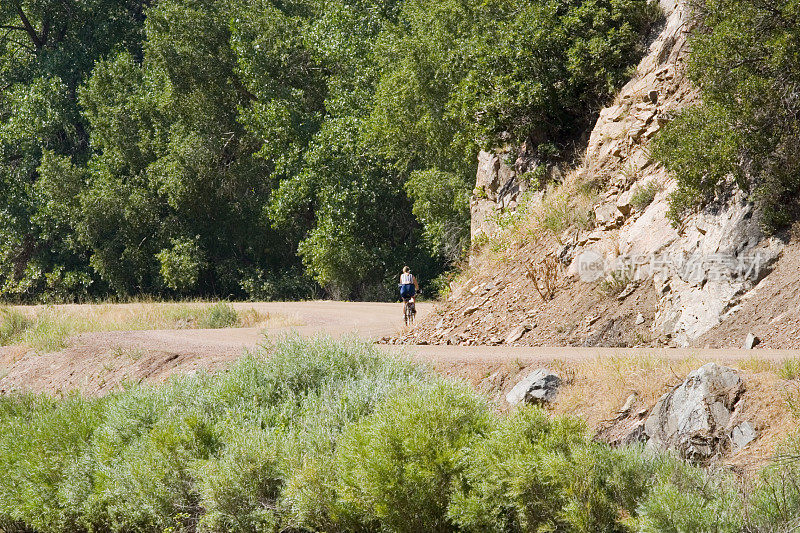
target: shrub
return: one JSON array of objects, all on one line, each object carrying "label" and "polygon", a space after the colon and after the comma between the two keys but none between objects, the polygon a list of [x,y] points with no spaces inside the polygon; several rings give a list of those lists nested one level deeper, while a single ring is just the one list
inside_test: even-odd
[{"label": "shrub", "polygon": [[233,327],[238,323],[239,319],[238,312],[229,304],[220,302],[207,309],[207,315],[200,323],[202,327],[213,329],[219,329]]},{"label": "shrub", "polygon": [[738,492],[737,481],[732,473],[721,470],[704,471],[672,457],[662,456],[658,460],[653,486],[638,507],[639,518],[636,522],[636,530],[644,532],[707,533],[737,533],[742,531],[743,524],[742,501]]},{"label": "shrub", "polygon": [[281,469],[281,441],[283,436],[278,431],[265,431],[257,427],[244,427],[240,424],[229,423],[225,426],[221,440],[223,450],[218,456],[199,462],[194,466],[195,476],[200,482],[201,505],[205,513],[200,522],[201,529],[225,532],[260,532],[277,531],[280,523],[278,502],[285,476]]},{"label": "shrub", "polygon": [[625,269],[620,270],[614,270],[599,283],[598,289],[602,294],[608,297],[615,297],[621,294],[629,285],[632,279],[630,270]]},{"label": "shrub", "polygon": [[463,453],[467,466],[460,485],[461,490],[454,496],[448,515],[466,531],[575,531],[586,532],[627,530],[621,520],[635,512],[637,502],[645,493],[651,470],[638,450],[614,451],[605,446],[589,442],[582,422],[567,418],[550,419],[547,414],[535,408],[524,408],[503,420],[489,436]]},{"label": "shrub", "polygon": [[0,491],[0,523],[19,523],[40,531],[64,531],[81,529],[82,510],[91,487],[90,437],[102,419],[103,401],[90,402],[74,395],[61,400],[30,396],[4,400],[0,422]]},{"label": "shrub", "polygon": [[463,452],[462,459],[466,466],[460,485],[461,490],[456,493],[448,512],[452,520],[467,531],[534,531],[538,529],[557,528],[561,523],[558,516],[563,505],[562,495],[541,469],[545,462],[557,456],[569,453],[570,444],[580,442],[585,438],[584,428],[578,423],[567,418],[551,424],[546,414],[538,409],[528,408],[516,412],[503,422],[484,439],[475,442],[473,446]]},{"label": "shrub", "polygon": [[338,466],[343,504],[351,507],[365,519],[397,532],[450,531],[455,529],[446,512],[453,489],[453,481],[461,468],[458,453],[489,428],[488,410],[485,402],[465,386],[446,382],[435,382],[428,385],[413,387],[389,398],[361,422],[346,430],[339,445]]},{"label": "shrub", "polygon": [[408,362],[385,357],[369,345],[356,341],[304,340],[292,336],[269,345],[270,358],[244,357],[225,372],[180,377],[158,387],[132,387],[99,399],[26,395],[0,398],[0,527],[4,531],[342,531],[621,532],[625,531],[707,533],[793,530],[800,515],[800,496],[796,441],[785,445],[781,462],[763,471],[748,491],[740,490],[739,480],[729,471],[693,467],[676,458],[635,447],[618,450],[590,441],[583,423],[526,406],[501,417],[492,414],[486,401],[464,385],[430,377]]}]

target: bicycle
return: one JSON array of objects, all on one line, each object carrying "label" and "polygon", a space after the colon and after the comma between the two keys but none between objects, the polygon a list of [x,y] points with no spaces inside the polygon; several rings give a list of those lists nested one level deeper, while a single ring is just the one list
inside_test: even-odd
[{"label": "bicycle", "polygon": [[404,313],[404,322],[406,326],[413,325],[416,312],[415,305],[415,300],[413,296],[409,298],[403,298],[404,306],[403,315]]}]

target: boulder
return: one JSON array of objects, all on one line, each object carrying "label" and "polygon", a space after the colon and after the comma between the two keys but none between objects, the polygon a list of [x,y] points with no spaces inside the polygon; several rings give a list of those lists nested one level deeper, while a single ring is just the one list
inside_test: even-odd
[{"label": "boulder", "polygon": [[746,338],[743,348],[746,350],[750,350],[754,348],[758,344],[760,343],[760,339],[753,334],[754,333],[749,333]]},{"label": "boulder", "polygon": [[507,401],[512,407],[523,401],[527,403],[540,404],[551,402],[557,394],[561,381],[560,377],[545,368],[540,368],[531,372],[522,380],[516,384],[506,396]]},{"label": "boulder", "polygon": [[531,325],[525,324],[514,328],[507,336],[505,340],[505,344],[510,344],[519,340],[531,329]]},{"label": "boulder", "polygon": [[705,463],[714,457],[731,449],[731,429],[728,427],[736,407],[744,391],[744,385],[737,372],[730,368],[712,363],[708,363],[690,374],[685,381],[660,398],[645,421],[644,432],[650,447],[675,450],[684,458],[696,463]]}]

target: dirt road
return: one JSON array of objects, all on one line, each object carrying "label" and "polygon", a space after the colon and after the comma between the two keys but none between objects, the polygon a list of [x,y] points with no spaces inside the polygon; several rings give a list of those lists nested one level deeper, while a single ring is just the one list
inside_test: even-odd
[{"label": "dirt road", "polygon": [[[327,334],[332,336],[355,335],[370,341],[396,333],[401,326],[401,308],[400,304],[318,301],[282,303],[238,303],[232,305],[241,310],[253,308],[264,314],[283,316],[290,325],[262,328],[148,330],[85,333],[70,339],[68,347],[58,352],[43,354],[11,348],[0,348],[0,392],[9,390],[62,391],[77,389],[90,394],[103,394],[127,381],[162,381],[176,372],[209,371],[223,368],[246,350],[254,350],[266,335],[279,335],[294,331],[301,335]],[[681,360],[690,357],[703,360],[731,361],[757,357],[773,361],[798,356],[799,352],[772,350],[745,351],[741,350],[659,349],[495,347],[483,346],[380,346],[384,349],[455,372],[462,366],[471,368],[476,375],[499,364],[517,364],[521,366],[557,361],[568,362],[588,361],[602,357],[651,357]],[[420,303],[417,311],[420,319],[433,311],[432,304]]]},{"label": "dirt road", "polygon": [[[247,350],[254,350],[268,336],[295,332],[304,336],[322,334],[334,336],[353,335],[372,341],[394,334],[402,327],[402,305],[385,303],[315,301],[304,302],[232,303],[238,311],[253,309],[264,315],[279,316],[282,320],[270,320],[269,324],[291,324],[267,327],[218,329],[183,329],[97,332],[80,334],[70,339],[66,349],[52,353],[25,352],[18,347],[0,347],[0,393],[8,390],[65,391],[75,389],[90,393],[104,393],[127,381],[162,381],[175,372],[220,369]],[[420,320],[433,310],[432,304],[419,302],[417,307]],[[22,312],[34,313],[34,308],[19,307]],[[74,310],[76,306],[59,306]]]}]

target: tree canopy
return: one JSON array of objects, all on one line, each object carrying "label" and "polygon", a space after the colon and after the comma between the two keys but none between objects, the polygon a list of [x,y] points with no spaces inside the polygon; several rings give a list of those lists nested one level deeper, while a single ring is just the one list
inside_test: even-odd
[{"label": "tree canopy", "polygon": [[0,9],[0,297],[24,300],[64,300],[133,295],[297,298],[321,293],[344,298],[388,298],[398,269],[410,263],[422,279],[431,279],[461,257],[468,240],[470,194],[478,151],[528,140],[546,157],[557,157],[570,147],[637,61],[657,12],[646,0],[387,0],[368,2],[361,0],[7,0]]}]

